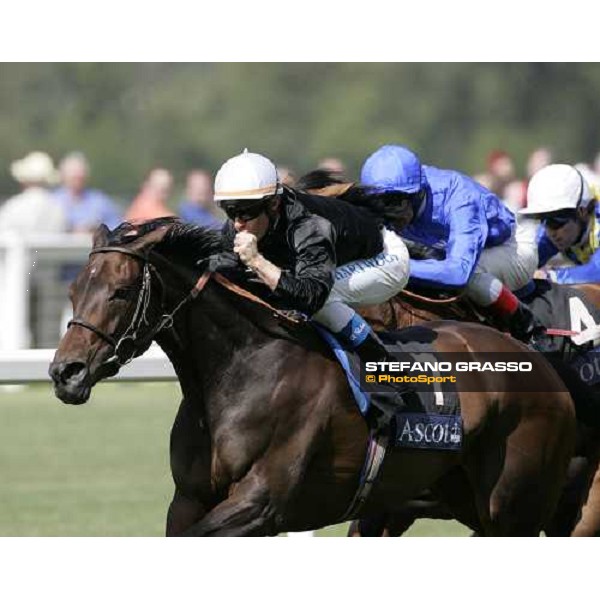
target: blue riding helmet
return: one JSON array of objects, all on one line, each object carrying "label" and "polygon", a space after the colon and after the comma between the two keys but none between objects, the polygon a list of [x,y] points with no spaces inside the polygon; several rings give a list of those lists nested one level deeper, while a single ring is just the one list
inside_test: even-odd
[{"label": "blue riding helmet", "polygon": [[372,193],[400,192],[407,194],[416,194],[420,192],[425,184],[426,180],[418,155],[405,147],[396,145],[384,145],[368,157],[361,170],[361,184],[368,187]]}]

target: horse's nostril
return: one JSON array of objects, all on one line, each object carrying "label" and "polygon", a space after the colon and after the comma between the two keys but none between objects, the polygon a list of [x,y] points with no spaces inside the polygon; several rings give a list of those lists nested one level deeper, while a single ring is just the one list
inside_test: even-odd
[{"label": "horse's nostril", "polygon": [[62,377],[65,382],[81,373],[85,368],[85,364],[80,362],[74,362],[66,364],[63,370]]},{"label": "horse's nostril", "polygon": [[85,368],[85,364],[82,362],[71,362],[63,364],[57,365],[52,368],[50,373],[53,380],[58,383],[65,384],[71,379],[82,373]]}]

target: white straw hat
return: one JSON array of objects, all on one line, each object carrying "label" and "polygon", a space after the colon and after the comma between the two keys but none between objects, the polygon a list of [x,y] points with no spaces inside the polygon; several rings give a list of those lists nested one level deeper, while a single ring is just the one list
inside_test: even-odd
[{"label": "white straw hat", "polygon": [[41,184],[52,185],[57,183],[59,179],[58,174],[54,166],[52,159],[44,152],[35,151],[21,159],[13,162],[10,167],[10,171],[15,180],[22,184]]}]

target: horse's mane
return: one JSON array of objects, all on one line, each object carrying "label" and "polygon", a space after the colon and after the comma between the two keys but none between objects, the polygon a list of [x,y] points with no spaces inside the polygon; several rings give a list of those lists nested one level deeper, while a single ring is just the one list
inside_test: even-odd
[{"label": "horse's mane", "polygon": [[[222,232],[204,227],[186,223],[175,217],[167,217],[150,220],[140,224],[124,222],[109,233],[108,245],[124,246],[164,226],[169,226],[164,238],[151,248],[177,265],[198,273],[197,261],[204,259],[222,250]],[[246,315],[254,324],[270,335],[307,346],[329,355],[329,351],[320,336],[303,322],[288,318],[282,313],[276,313],[274,309],[263,302],[258,302],[248,294],[232,288],[230,281],[222,277],[220,289],[227,289],[227,293],[233,298],[239,312]]]},{"label": "horse's mane", "polygon": [[366,207],[370,209],[374,207],[373,197],[368,187],[349,181],[327,169],[317,169],[307,173],[300,177],[295,187],[298,191],[309,192],[317,190],[323,190],[329,187],[336,187],[343,184],[353,184],[346,191],[337,197],[356,205]]},{"label": "horse's mane", "polygon": [[109,233],[107,242],[109,245],[122,246],[132,242],[164,226],[168,226],[168,230],[164,237],[153,249],[173,259],[183,266],[193,268],[198,260],[204,259],[222,250],[221,237],[221,232],[201,226],[186,223],[175,217],[162,217],[138,224],[127,222],[122,223]]},{"label": "horse's mane", "polygon": [[107,244],[111,246],[122,246],[132,242],[164,225],[170,225],[182,222],[175,217],[163,217],[139,223],[134,223],[126,221],[121,223],[114,229],[109,232],[107,238]]},{"label": "horse's mane", "polygon": [[389,192],[382,194],[375,193],[370,187],[349,181],[326,169],[317,169],[307,173],[299,178],[296,188],[298,191],[323,193],[326,188],[331,187],[334,189],[342,184],[352,184],[349,188],[342,193],[336,196],[338,198],[360,207],[366,208],[375,215],[380,217],[385,215],[386,211],[384,199],[388,201],[393,197],[398,205],[407,204],[407,199],[404,195],[399,193]]},{"label": "horse's mane", "polygon": [[349,183],[342,178],[338,176],[333,172],[327,169],[316,169],[305,174],[299,178],[295,186],[299,191],[307,191],[313,189],[318,189],[327,187],[338,184]]},{"label": "horse's mane", "polygon": [[[334,197],[368,210],[373,216],[384,221],[396,219],[404,213],[410,206],[410,201],[405,194],[392,192],[381,194],[374,193],[369,187],[354,183],[346,190]],[[325,190],[330,187],[334,190],[342,184],[347,184],[351,183],[338,176],[326,169],[317,169],[307,173],[299,179],[296,188],[300,191],[328,195]],[[419,260],[432,258],[438,260],[445,256],[438,250],[408,239],[403,238],[409,250],[411,258]]]}]

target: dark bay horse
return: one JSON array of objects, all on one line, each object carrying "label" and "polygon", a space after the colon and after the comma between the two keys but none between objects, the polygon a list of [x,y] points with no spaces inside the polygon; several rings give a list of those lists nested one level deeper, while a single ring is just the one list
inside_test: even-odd
[{"label": "dark bay horse", "polygon": [[[343,372],[320,337],[307,325],[292,324],[274,313],[270,307],[231,288],[223,278],[203,276],[199,281],[189,265],[215,251],[219,235],[165,218],[137,226],[124,224],[112,232],[103,226],[96,232],[89,260],[69,290],[75,316],[58,347],[50,369],[56,395],[67,404],[84,404],[97,381],[112,375],[127,361],[143,353],[155,338],[173,364],[184,395],[171,432],[170,456],[175,492],[167,514],[167,535],[273,535],[285,531],[315,529],[344,520],[358,487],[369,435],[367,424],[356,407]],[[575,428],[573,405],[567,390],[543,356],[488,327],[444,321],[431,325],[437,350],[466,352],[477,361],[478,351],[520,352],[540,369],[552,392],[523,393],[513,390],[511,373],[504,378],[500,392],[459,392],[464,425],[463,449],[459,453],[390,449],[378,481],[357,516],[362,517],[390,512],[444,476],[450,483],[457,464],[470,480],[479,521],[484,535],[537,535],[555,509],[574,444]],[[482,373],[469,373],[469,377],[484,378]]]}]

